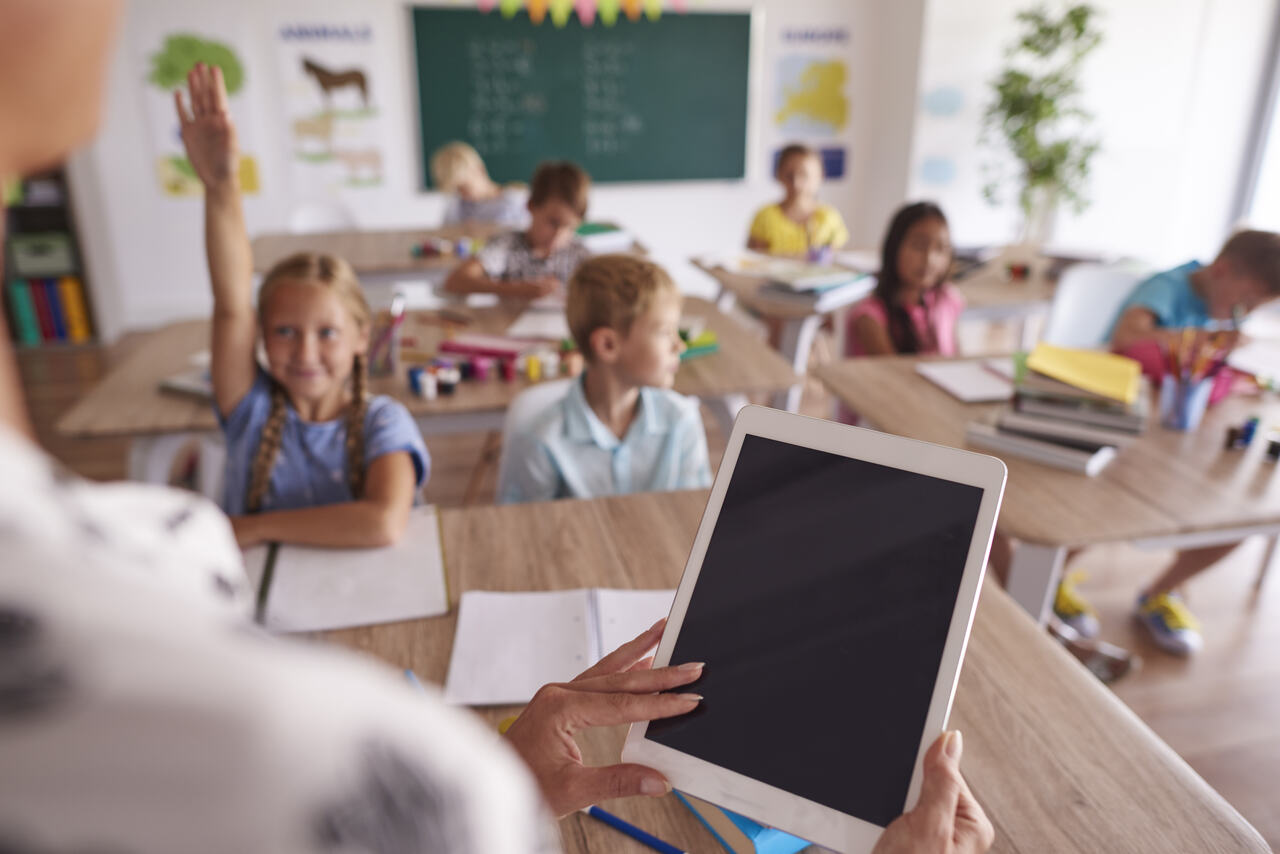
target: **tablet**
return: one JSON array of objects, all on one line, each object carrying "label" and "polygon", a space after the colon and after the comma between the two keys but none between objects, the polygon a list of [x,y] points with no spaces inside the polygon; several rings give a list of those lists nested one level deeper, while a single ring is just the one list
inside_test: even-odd
[{"label": "tablet", "polygon": [[996,458],[750,405],[735,423],[683,575],[653,666],[704,660],[706,668],[697,683],[675,689],[704,695],[698,710],[677,718],[631,726],[622,758],[661,770],[676,788],[839,852],[869,852],[887,824],[914,805],[920,789],[922,755],[946,725],[1005,483],[1006,467]]}]

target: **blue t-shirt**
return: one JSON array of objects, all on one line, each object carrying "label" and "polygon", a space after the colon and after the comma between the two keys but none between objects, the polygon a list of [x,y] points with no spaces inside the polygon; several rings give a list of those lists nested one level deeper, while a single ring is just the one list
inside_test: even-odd
[{"label": "blue t-shirt", "polygon": [[1173,269],[1153,275],[1140,283],[1121,306],[1107,336],[1108,340],[1113,336],[1120,317],[1131,307],[1139,306],[1153,312],[1158,327],[1173,328],[1194,328],[1206,326],[1210,319],[1208,308],[1204,301],[1194,290],[1191,283],[1191,275],[1203,266],[1197,261],[1191,261]]},{"label": "blue t-shirt", "polygon": [[[262,505],[263,510],[297,509],[354,500],[347,477],[346,416],[323,422],[305,422],[289,404],[280,447]],[[252,387],[227,418],[217,415],[224,433],[227,451],[223,508],[229,515],[244,515],[251,469],[264,425],[270,412],[272,379],[260,369]],[[417,425],[405,407],[388,396],[375,396],[369,400],[364,431],[366,469],[378,457],[398,451],[408,452],[413,460],[417,485],[420,489],[430,475],[430,458]]]}]

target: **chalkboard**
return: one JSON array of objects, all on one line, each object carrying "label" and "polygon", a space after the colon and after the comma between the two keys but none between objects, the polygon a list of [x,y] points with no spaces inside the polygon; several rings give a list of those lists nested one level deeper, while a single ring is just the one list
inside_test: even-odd
[{"label": "chalkboard", "polygon": [[627,181],[738,178],[744,177],[750,14],[665,14],[657,21],[619,19],[613,26],[582,26],[574,15],[563,28],[546,20],[535,26],[523,11],[511,18],[472,9],[415,8],[413,12],[420,114],[423,186],[429,186],[429,158],[438,146],[455,139],[469,142],[480,152],[494,181],[527,181],[539,161],[564,158],[580,164],[598,181]]}]

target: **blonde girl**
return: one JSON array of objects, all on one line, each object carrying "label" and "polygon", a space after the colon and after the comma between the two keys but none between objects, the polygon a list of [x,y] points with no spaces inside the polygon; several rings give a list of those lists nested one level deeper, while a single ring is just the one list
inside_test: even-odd
[{"label": "blonde girl", "polygon": [[[252,301],[252,260],[237,181],[238,147],[220,70],[200,64],[189,74],[190,110],[178,92],[175,99],[189,161],[205,187],[206,252],[214,294],[211,369],[215,409],[227,441],[225,506],[242,547],[270,540],[339,548],[390,544],[403,532],[410,509],[429,472],[429,457],[416,425],[402,405],[386,396],[368,396],[365,369],[370,313],[357,277],[346,262],[329,255],[304,253],[283,260],[265,275],[256,313]],[[258,364],[255,353],[259,333],[267,361],[265,369]]]}]

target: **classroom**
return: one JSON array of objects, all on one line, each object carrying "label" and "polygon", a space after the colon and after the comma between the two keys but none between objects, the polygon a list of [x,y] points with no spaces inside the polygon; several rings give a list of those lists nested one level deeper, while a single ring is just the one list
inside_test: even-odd
[{"label": "classroom", "polygon": [[0,839],[37,851],[923,852],[1270,851],[1280,847],[1280,579],[1280,0],[98,0],[0,0],[0,564],[0,768]]}]

